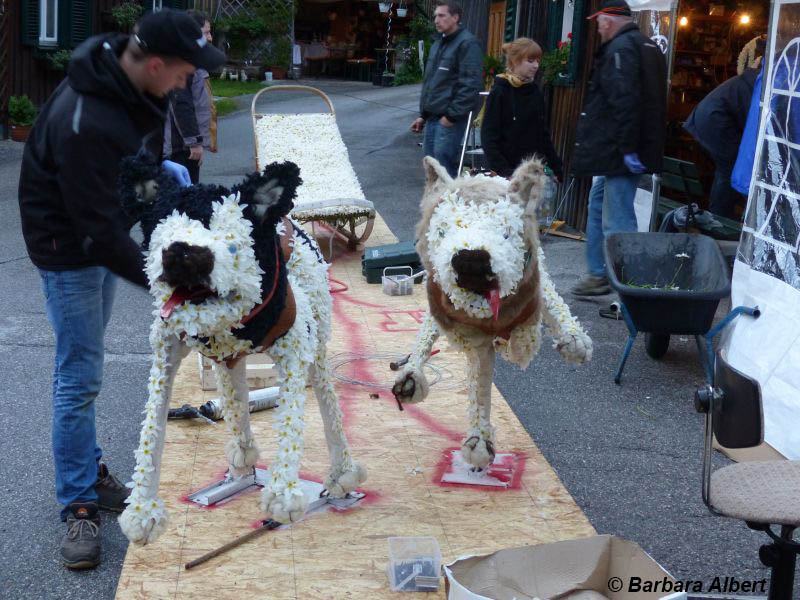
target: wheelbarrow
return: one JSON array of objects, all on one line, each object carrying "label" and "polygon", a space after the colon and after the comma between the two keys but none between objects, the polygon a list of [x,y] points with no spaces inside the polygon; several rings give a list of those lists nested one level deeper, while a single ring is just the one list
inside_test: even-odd
[{"label": "wheelbarrow", "polygon": [[694,335],[708,382],[713,381],[713,337],[741,313],[758,317],[758,308],[736,307],[712,328],[719,301],[730,294],[730,276],[728,267],[716,241],[706,235],[683,233],[625,232],[610,234],[606,238],[604,251],[609,282],[620,296],[620,311],[630,333],[615,376],[615,383],[620,384],[623,369],[639,331],[646,334],[645,346],[649,357],[661,359],[667,352],[671,335]]}]

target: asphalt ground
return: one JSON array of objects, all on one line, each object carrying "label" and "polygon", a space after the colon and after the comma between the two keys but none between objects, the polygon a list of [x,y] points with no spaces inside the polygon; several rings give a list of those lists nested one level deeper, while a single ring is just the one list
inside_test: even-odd
[{"label": "asphalt ground", "polygon": [[[547,345],[525,373],[498,359],[495,379],[497,386],[598,532],[614,534],[636,541],[677,578],[710,581],[716,576],[759,580],[769,575],[758,559],[758,548],[767,538],[739,522],[709,515],[700,498],[702,418],[693,411],[692,394],[704,380],[694,340],[674,337],[668,354],[661,362],[648,358],[639,339],[627,364],[622,385],[614,385],[613,374],[627,334],[622,322],[599,318],[597,310],[613,298],[579,302],[566,291],[584,274],[583,243],[550,236],[543,240],[549,274],[594,341],[593,362],[580,368],[570,367]],[[0,140],[0,344],[5,403],[0,413],[0,427],[7,433],[0,437],[0,537],[0,598],[113,598],[127,545],[112,514],[103,516],[103,563],[93,572],[70,572],[61,566],[57,548],[64,529],[55,498],[50,443],[50,398],[53,338],[46,319],[38,273],[26,256],[19,225],[17,184],[22,145]],[[407,130],[416,113],[419,87],[383,88],[355,82],[310,82],[326,91],[335,103],[338,124],[365,192],[399,240],[412,240],[423,183],[420,138]],[[147,336],[152,311],[147,293],[121,282],[106,339],[104,386],[97,403],[97,431],[112,471],[126,480],[132,471],[150,358]],[[239,98],[242,109],[220,120],[220,153],[207,156],[200,180],[231,185],[253,168],[253,139],[248,98]],[[288,92],[269,93],[263,109],[279,112],[315,110],[320,100]],[[208,597],[213,597],[214,581],[209,582]]]}]

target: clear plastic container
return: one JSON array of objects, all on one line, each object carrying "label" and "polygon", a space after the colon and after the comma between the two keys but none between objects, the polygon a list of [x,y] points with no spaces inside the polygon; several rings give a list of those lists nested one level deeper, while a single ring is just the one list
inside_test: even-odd
[{"label": "clear plastic container", "polygon": [[557,187],[555,180],[551,177],[547,177],[543,187],[541,200],[537,208],[537,215],[539,226],[545,228],[550,227],[555,217],[554,213],[556,209]]},{"label": "clear plastic container", "polygon": [[434,592],[438,590],[440,582],[441,562],[441,551],[437,540],[433,537],[389,537],[388,541],[389,551],[388,576],[392,591],[427,592]]},{"label": "clear plastic container", "polygon": [[[410,266],[390,266],[384,268],[382,279],[382,288],[384,293],[391,296],[405,295],[409,295],[413,293],[414,279],[412,278],[413,270]],[[395,271],[394,275],[389,274],[390,271]]]}]

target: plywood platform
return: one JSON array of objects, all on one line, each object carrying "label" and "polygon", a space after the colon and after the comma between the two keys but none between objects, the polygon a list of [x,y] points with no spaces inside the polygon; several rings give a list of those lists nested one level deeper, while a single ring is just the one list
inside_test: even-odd
[{"label": "plywood platform", "polygon": [[[331,276],[349,288],[334,295],[334,336],[328,352],[339,376],[384,387],[376,388],[338,381],[337,388],[345,416],[345,425],[355,458],[369,469],[365,501],[347,512],[324,512],[308,516],[304,521],[270,532],[189,572],[183,564],[245,533],[262,517],[258,508],[259,491],[253,489],[212,510],[184,503],[182,497],[221,476],[226,467],[222,448],[227,438],[225,426],[189,421],[169,423],[160,491],[171,515],[168,531],[154,544],[144,547],[129,546],[116,598],[236,599],[253,598],[321,599],[402,597],[389,590],[386,572],[389,536],[435,536],[446,562],[466,554],[484,553],[511,546],[549,542],[595,534],[593,529],[495,387],[492,408],[499,452],[516,454],[518,471],[507,489],[443,484],[437,481],[451,449],[457,448],[466,429],[466,395],[463,357],[449,350],[445,340],[436,345],[443,351],[432,360],[441,379],[425,402],[400,412],[388,389],[393,380],[386,356],[400,357],[410,352],[426,303],[423,286],[416,286],[412,296],[391,297],[382,294],[380,285],[367,285],[360,274],[360,254],[346,252],[343,245],[336,244]],[[321,421],[315,400],[310,392],[306,413],[306,450],[301,471],[305,479],[323,480],[328,462]],[[179,371],[171,404],[201,404],[217,393],[201,390],[196,356],[189,356]],[[251,415],[265,465],[274,453],[271,410]],[[397,241],[379,217],[369,244],[376,245]],[[445,598],[443,584],[437,597]]]}]

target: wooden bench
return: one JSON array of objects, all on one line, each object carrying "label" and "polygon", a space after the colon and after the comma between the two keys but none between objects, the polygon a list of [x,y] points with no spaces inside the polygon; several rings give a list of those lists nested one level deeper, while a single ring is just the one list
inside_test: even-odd
[{"label": "wooden bench", "polygon": [[[693,202],[701,203],[706,198],[697,168],[694,163],[669,157],[664,157],[664,166],[661,178],[661,192],[657,212],[657,226],[659,227],[666,214],[672,210]],[[699,231],[718,240],[738,241],[741,233],[741,222],[715,215],[715,220],[721,224],[723,228],[704,228],[701,224],[697,223],[693,224]],[[665,191],[669,196],[664,196]],[[669,197],[674,195],[674,199]]]}]

